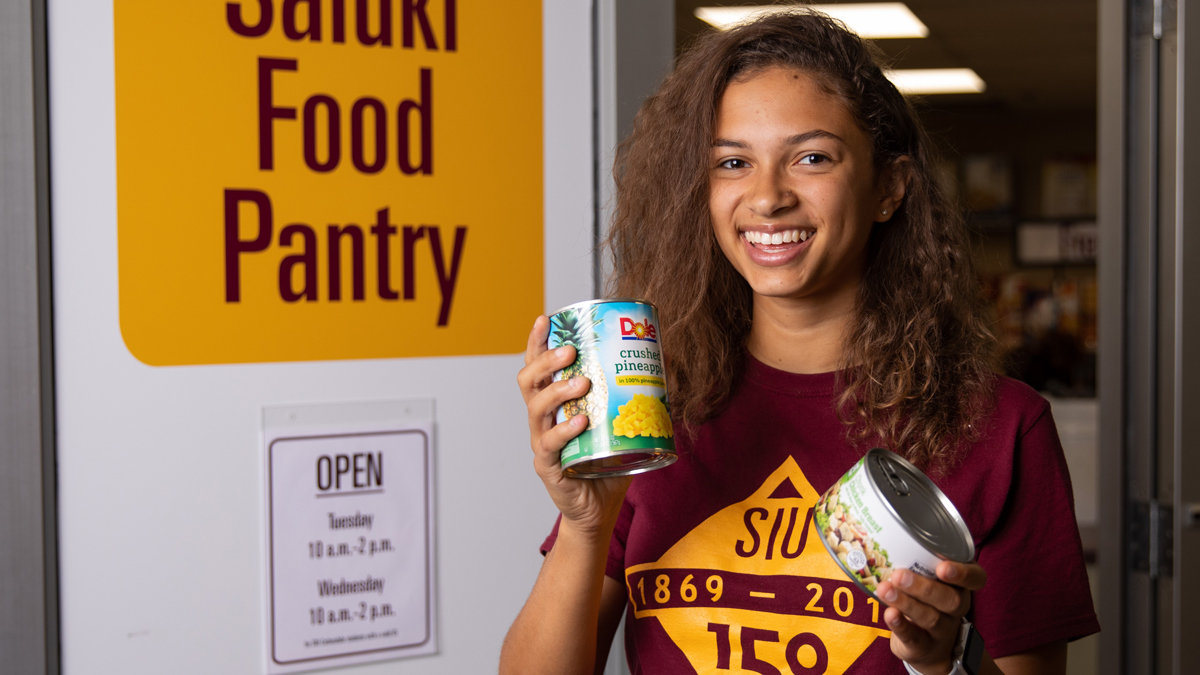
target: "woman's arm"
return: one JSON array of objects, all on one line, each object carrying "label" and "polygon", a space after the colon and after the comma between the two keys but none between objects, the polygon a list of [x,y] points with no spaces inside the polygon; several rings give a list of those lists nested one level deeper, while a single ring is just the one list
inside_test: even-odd
[{"label": "woman's arm", "polygon": [[550,322],[543,315],[537,319],[529,337],[524,367],[518,375],[518,384],[526,404],[535,469],[562,516],[556,541],[547,555],[530,596],[507,635],[501,653],[500,673],[525,675],[556,674],[587,675],[603,662],[625,599],[617,582],[606,579],[605,572],[611,539],[631,478],[576,479],[565,476],[560,467],[560,452],[567,442],[587,428],[587,417],[580,415],[555,425],[554,410],[564,402],[584,395],[590,386],[586,377],[553,383],[553,373],[571,364],[576,358],[575,348],[565,346],[550,352],[545,346]]},{"label": "woman's arm", "polygon": [[588,675],[602,672],[610,645],[624,607],[625,597],[618,582],[604,575],[611,529],[606,533],[580,533],[564,519],[553,547],[547,555],[530,596],[507,635],[501,652],[500,675],[553,673]]},{"label": "woman's arm", "polygon": [[1003,675],[1062,675],[1066,673],[1067,657],[1067,641],[1060,640],[1029,651],[1000,658],[995,660],[994,664]]}]

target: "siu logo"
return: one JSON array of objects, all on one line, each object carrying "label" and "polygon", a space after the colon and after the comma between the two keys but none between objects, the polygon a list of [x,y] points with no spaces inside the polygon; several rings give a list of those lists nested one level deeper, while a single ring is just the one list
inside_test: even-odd
[{"label": "siu logo", "polygon": [[620,330],[622,340],[637,340],[657,343],[655,327],[647,320],[643,323],[634,321],[626,317],[621,317],[620,322]]}]

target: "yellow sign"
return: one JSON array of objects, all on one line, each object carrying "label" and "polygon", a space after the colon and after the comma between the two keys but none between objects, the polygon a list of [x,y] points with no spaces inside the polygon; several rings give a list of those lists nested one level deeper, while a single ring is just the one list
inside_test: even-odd
[{"label": "yellow sign", "polygon": [[543,305],[542,84],[541,0],[460,3],[456,0],[264,0],[175,2],[115,0],[118,238],[121,333],[132,354],[149,365],[168,365],[510,353],[523,350],[530,322]]}]

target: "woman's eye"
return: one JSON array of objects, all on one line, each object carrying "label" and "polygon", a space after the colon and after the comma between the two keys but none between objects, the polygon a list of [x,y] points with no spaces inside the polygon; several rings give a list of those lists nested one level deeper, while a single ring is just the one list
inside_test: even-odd
[{"label": "woman's eye", "polygon": [[725,160],[719,164],[719,167],[729,169],[737,170],[746,168],[748,164],[745,160],[733,158]]},{"label": "woman's eye", "polygon": [[828,158],[820,154],[812,153],[802,157],[800,161],[801,164],[814,165],[818,165],[828,161]]}]

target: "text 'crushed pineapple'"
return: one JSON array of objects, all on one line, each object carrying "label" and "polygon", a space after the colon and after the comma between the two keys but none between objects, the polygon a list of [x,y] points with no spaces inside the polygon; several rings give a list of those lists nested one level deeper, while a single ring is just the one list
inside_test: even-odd
[{"label": "text 'crushed pineapple'", "polygon": [[618,407],[619,414],[613,421],[613,434],[632,438],[638,436],[649,436],[661,438],[673,436],[673,429],[670,417],[663,402],[657,398],[641,394],[635,394],[629,402]]}]

